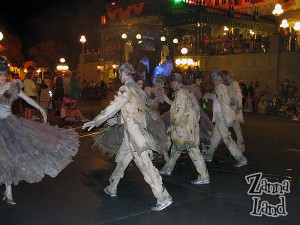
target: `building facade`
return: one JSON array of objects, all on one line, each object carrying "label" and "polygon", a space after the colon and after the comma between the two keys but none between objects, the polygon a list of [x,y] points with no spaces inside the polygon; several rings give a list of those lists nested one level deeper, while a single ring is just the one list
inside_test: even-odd
[{"label": "building facade", "polygon": [[[201,70],[208,71],[215,69],[233,69],[238,79],[249,80],[258,80],[273,76],[271,89],[276,90],[282,77],[289,77],[299,83],[299,78],[294,78],[293,70],[284,70],[285,65],[281,59],[284,52],[286,58],[289,51],[291,57],[298,57],[299,43],[299,36],[293,28],[297,21],[300,21],[299,0],[281,0],[284,11],[282,15],[275,16],[271,13],[278,2],[273,0],[205,0],[201,1],[185,0],[123,0],[107,4],[106,13],[101,18],[100,36],[101,42],[101,49],[95,60],[87,62],[84,55],[80,59],[79,69],[83,69],[87,79],[95,78],[90,71],[94,71],[97,66],[101,68],[97,70],[96,79],[108,81],[115,76],[114,68],[125,62],[130,62],[136,67],[142,57],[147,56],[150,61],[150,70],[163,61],[169,58],[176,62],[179,67],[186,69],[190,66],[198,66]],[[283,18],[287,18],[290,27],[279,28],[279,23]],[[262,63],[267,67],[260,70],[253,61]],[[245,71],[245,65],[250,65],[251,71]],[[183,47],[187,51],[182,53]],[[256,75],[261,73],[261,77]],[[295,69],[299,71],[296,65]]]}]

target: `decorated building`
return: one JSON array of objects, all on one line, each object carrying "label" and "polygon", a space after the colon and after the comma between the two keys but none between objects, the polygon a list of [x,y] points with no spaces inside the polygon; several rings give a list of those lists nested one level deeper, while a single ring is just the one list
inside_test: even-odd
[{"label": "decorated building", "polygon": [[[277,1],[271,0],[162,0],[121,0],[108,3],[106,7],[106,13],[102,15],[100,29],[101,49],[96,63],[101,67],[101,71],[106,71],[109,67],[113,72],[113,68],[125,62],[130,62],[136,67],[139,61],[145,56],[149,57],[150,65],[150,71],[161,62],[169,58],[176,62],[179,67],[186,68],[190,66],[197,66],[204,70],[216,69],[208,66],[210,60],[223,58],[227,62],[229,58],[236,55],[254,54],[258,55],[283,51],[298,51],[300,43],[295,28],[296,23],[300,21],[300,0],[281,0]],[[277,3],[282,3],[283,14],[272,13]],[[287,19],[288,26],[279,27],[283,18]],[[234,62],[220,64],[221,69],[234,64]],[[280,41],[278,34],[274,40],[274,33],[281,33]],[[111,77],[103,75],[103,79]],[[277,77],[275,84],[280,82]],[[82,55],[81,62],[85,59]]]}]

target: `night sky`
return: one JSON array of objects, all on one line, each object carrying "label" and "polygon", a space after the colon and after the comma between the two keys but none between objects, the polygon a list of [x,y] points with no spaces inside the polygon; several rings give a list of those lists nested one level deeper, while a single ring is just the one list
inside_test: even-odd
[{"label": "night sky", "polygon": [[32,47],[43,41],[50,40],[57,40],[63,43],[68,48],[68,57],[73,58],[72,60],[77,59],[81,49],[81,44],[79,40],[82,34],[86,35],[87,42],[85,43],[86,48],[93,49],[91,48],[97,49],[99,44],[99,39],[100,17],[103,14],[106,0],[42,0],[38,1],[18,0],[7,0],[1,1],[0,24],[0,29],[3,27],[10,33],[20,38],[23,46],[23,52],[26,56],[28,48]]}]

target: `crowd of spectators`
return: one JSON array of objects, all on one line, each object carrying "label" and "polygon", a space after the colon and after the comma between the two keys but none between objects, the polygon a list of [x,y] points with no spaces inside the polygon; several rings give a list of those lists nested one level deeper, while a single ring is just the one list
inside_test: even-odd
[{"label": "crowd of spectators", "polygon": [[82,83],[82,90],[81,97],[84,99],[102,99],[106,97],[108,91],[108,87],[106,83],[107,82],[102,81],[98,82],[90,81],[85,81],[85,79]]},{"label": "crowd of spectators", "polygon": [[97,51],[94,49],[91,50],[87,49],[84,56],[84,59],[86,63],[90,63],[97,62],[101,60],[101,53],[98,49]]},{"label": "crowd of spectators", "polygon": [[242,81],[240,81],[240,85],[243,96],[243,112],[252,112],[262,114],[276,115],[285,117],[290,118],[294,121],[300,121],[300,93],[297,87],[294,82],[287,79],[282,83],[278,94],[273,95],[270,93],[268,85],[265,85],[262,89],[260,86],[258,81],[252,82],[251,80],[248,86]]},{"label": "crowd of spectators", "polygon": [[[80,111],[77,106],[82,93],[82,88],[80,82],[80,77],[78,73],[69,71],[66,73],[62,73],[58,71],[54,74],[50,72],[44,72],[43,80],[41,74],[37,73],[35,67],[27,72],[24,81],[23,79],[24,86],[23,90],[25,94],[35,100],[45,111],[49,115],[53,115],[57,116],[61,118],[63,122],[86,122],[87,118],[84,117]],[[31,107],[27,104],[23,102],[16,101],[13,106],[13,112],[18,113],[25,112],[24,116],[28,119],[35,120],[40,120],[39,113],[35,112],[36,110]],[[11,74],[11,79],[20,79],[19,74]]]}]

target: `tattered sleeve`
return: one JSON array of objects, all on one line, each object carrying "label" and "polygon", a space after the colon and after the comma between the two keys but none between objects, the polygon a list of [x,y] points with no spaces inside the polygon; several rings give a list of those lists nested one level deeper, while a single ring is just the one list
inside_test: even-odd
[{"label": "tattered sleeve", "polygon": [[235,93],[236,97],[236,101],[238,108],[238,109],[242,109],[242,93],[239,85],[238,82],[233,82],[233,89]]},{"label": "tattered sleeve", "polygon": [[95,120],[97,124],[96,124],[97,126],[113,116],[128,102],[129,98],[129,93],[124,86],[123,86],[119,89],[118,94],[113,101],[111,101],[109,105],[103,110],[102,110],[100,114],[94,118],[94,122]]},{"label": "tattered sleeve", "polygon": [[179,125],[180,121],[181,121],[185,111],[187,107],[187,96],[184,92],[183,94],[183,90],[178,90],[178,92],[174,101],[173,104],[175,104],[173,108],[172,117],[170,122],[172,126],[176,126]]}]

